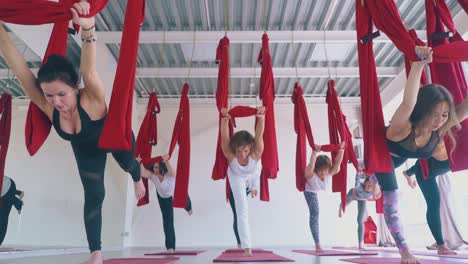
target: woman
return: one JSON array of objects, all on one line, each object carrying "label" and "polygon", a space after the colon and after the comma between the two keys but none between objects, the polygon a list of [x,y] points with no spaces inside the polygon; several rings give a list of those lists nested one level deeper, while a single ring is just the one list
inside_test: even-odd
[{"label": "woman", "polygon": [[332,166],[329,156],[324,155],[317,155],[317,152],[320,152],[320,146],[316,145],[314,150],[312,152],[309,163],[305,170],[306,185],[304,195],[306,201],[309,208],[309,225],[315,244],[315,248],[317,252],[323,251],[320,244],[319,233],[319,208],[317,192],[328,190],[331,185],[331,178],[339,172],[344,153],[345,142],[344,141],[340,143],[340,148]]},{"label": "woman", "polygon": [[[169,155],[162,156],[162,162],[151,164],[147,170],[141,163],[141,176],[152,181],[155,187],[163,219],[163,225],[165,237],[165,245],[168,253],[174,253],[176,248],[176,241],[174,225],[173,197],[175,188],[175,180],[176,172],[171,164],[169,160]],[[193,212],[190,197],[188,197],[185,209],[190,216]]]},{"label": "woman", "polygon": [[[379,199],[381,196],[381,192],[375,175],[368,175],[360,173],[356,173],[355,184],[355,188],[353,188],[348,192],[346,202],[347,207],[351,202],[356,200],[358,204],[358,214],[357,218],[358,228],[358,249],[365,250],[362,245],[364,237],[364,224],[366,212],[366,201],[370,199],[375,200]],[[339,217],[341,218],[344,212],[343,212],[341,203],[340,202],[339,211]]]},{"label": "woman", "polygon": [[[428,158],[432,156],[442,137],[447,136],[451,139],[453,145],[456,144],[450,129],[455,126],[459,127],[459,120],[464,120],[468,113],[468,101],[466,100],[455,108],[451,95],[442,85],[430,84],[420,88],[421,75],[426,64],[432,62],[432,49],[428,47],[421,47],[417,46],[416,51],[423,61],[413,61],[404,92],[403,101],[396,110],[386,131],[386,137],[394,169],[400,166],[409,158]],[[390,173],[376,173],[382,191],[385,220],[398,247],[403,263],[420,263],[410,252],[404,237],[398,211],[398,196],[397,191],[398,187],[394,170]]]},{"label": "woman", "polygon": [[263,139],[263,135],[265,123],[265,107],[259,107],[256,116],[255,138],[248,131],[238,131],[231,138],[229,135],[229,124],[230,118],[227,109],[221,109],[222,119],[221,125],[222,149],[223,153],[229,164],[227,173],[231,191],[231,195],[234,199],[236,216],[237,216],[237,228],[239,231],[240,244],[244,251],[244,256],[252,256],[252,247],[250,237],[250,228],[248,218],[248,206],[246,194],[246,188],[251,190],[250,195],[254,198],[258,193],[258,183],[260,174],[261,166],[260,160],[264,149]]},{"label": "woman", "polygon": [[[102,264],[101,246],[102,206],[105,192],[104,185],[104,173],[107,155],[108,151],[98,148],[98,141],[103,127],[107,112],[107,106],[105,100],[105,90],[102,82],[96,70],[96,35],[94,18],[80,18],[79,15],[89,15],[90,4],[82,1],[74,4],[70,10],[73,15],[73,22],[81,26],[81,36],[83,40],[81,59],[81,71],[84,84],[82,89],[78,89],[79,79],[71,63],[61,56],[57,55],[50,56],[45,64],[41,66],[36,79],[4,28],[0,25],[0,50],[4,58],[19,80],[26,94],[47,116],[60,136],[71,143],[84,190],[85,201],[84,208],[84,218],[86,233],[91,254],[87,264]],[[136,199],[143,197],[145,190],[140,175],[140,167],[134,156],[134,150],[130,151],[116,151],[111,153],[124,171],[131,174],[134,184]]]},{"label": "woman", "polygon": [[[427,205],[426,216],[427,222],[433,236],[436,241],[436,246],[438,254],[443,255],[455,255],[456,253],[447,247],[443,237],[440,212],[440,194],[436,178],[440,175],[450,171],[450,166],[444,142],[442,140],[431,158],[427,159],[428,165],[428,170],[429,174],[427,179],[423,179],[423,174],[421,169],[419,160],[410,168],[403,172],[407,180],[410,187],[415,188],[417,184],[420,188]],[[416,181],[412,176],[412,175],[416,175]]]},{"label": "woman", "polygon": [[12,206],[14,206],[18,212],[18,214],[21,214],[23,203],[24,192],[16,189],[16,185],[14,181],[10,178],[4,175],[2,188],[1,193],[0,218],[0,245],[2,244],[6,235],[9,219],[9,217]]}]

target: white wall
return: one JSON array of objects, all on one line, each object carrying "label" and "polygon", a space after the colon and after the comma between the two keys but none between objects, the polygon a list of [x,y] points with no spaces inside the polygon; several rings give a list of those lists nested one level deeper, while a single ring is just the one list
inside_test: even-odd
[{"label": "white wall", "polygon": [[[189,192],[193,201],[194,214],[190,217],[181,209],[175,209],[175,226],[178,247],[190,246],[233,247],[236,243],[232,228],[232,212],[225,200],[224,181],[211,181],[211,172],[214,161],[218,124],[215,105],[199,106],[191,106],[191,138],[192,142],[190,182]],[[249,199],[250,215],[253,242],[254,246],[278,246],[311,245],[312,239],[308,224],[308,209],[302,193],[298,192],[295,187],[295,159],[296,137],[293,126],[293,104],[276,105],[276,123],[280,168],[278,179],[270,181],[270,191],[271,201],[267,203]],[[132,234],[134,246],[164,246],[164,235],[162,227],[162,219],[153,186],[151,186],[151,203],[143,208],[135,208]],[[341,232],[345,235],[341,238],[344,243],[352,243],[355,239],[356,228],[355,221],[344,221],[337,218],[339,199],[339,193],[330,194],[322,193],[320,197],[320,219],[322,244],[332,244],[336,239],[336,234]],[[158,116],[158,130],[160,142],[156,153],[161,154],[167,151],[178,106],[174,105],[168,106],[161,100],[162,111]],[[308,107],[312,127],[316,141],[320,144],[329,142],[326,105]],[[244,119],[238,122],[238,128],[253,131],[253,119]],[[356,107],[346,112],[350,124],[356,117]],[[356,214],[355,204],[349,211],[349,217],[353,218]],[[354,172],[350,169],[351,182],[354,181]]]},{"label": "white wall", "polygon": [[[27,110],[25,106],[13,107],[11,139],[6,164],[6,174],[14,179],[18,188],[25,191],[24,204],[20,228],[18,228],[18,216],[15,209],[11,213],[8,231],[4,244],[50,246],[87,246],[83,220],[83,193],[80,179],[70,144],[58,137],[53,128],[47,142],[34,157],[30,157],[26,149],[24,141],[24,127]],[[104,247],[113,247],[122,245],[121,231],[123,231],[126,196],[127,175],[123,173],[111,156],[109,154],[105,178],[106,194],[103,210],[103,224],[102,239]]]}]

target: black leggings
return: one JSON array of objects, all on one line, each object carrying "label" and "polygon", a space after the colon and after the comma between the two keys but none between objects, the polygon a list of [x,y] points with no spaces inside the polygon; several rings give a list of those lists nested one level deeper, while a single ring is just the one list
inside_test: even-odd
[{"label": "black leggings", "polygon": [[16,189],[16,183],[11,179],[11,185],[9,189],[5,195],[1,197],[2,203],[0,207],[0,245],[2,244],[6,235],[9,219],[9,215],[11,211],[13,205],[19,212],[22,208],[23,202],[16,196],[22,194],[22,192]]},{"label": "black leggings", "polygon": [[[81,142],[72,142],[72,148],[74,152],[80,176],[84,191],[84,217],[85,227],[89,248],[91,252],[101,249],[102,207],[105,195],[104,176],[106,161],[108,151],[97,148],[96,144],[88,144]],[[134,158],[135,141],[133,137],[133,145],[131,151],[117,151],[111,152],[114,158],[122,169],[130,174],[134,182],[140,181],[140,165]]]},{"label": "black leggings", "polygon": [[[233,228],[237,243],[237,245],[239,245],[241,244],[237,224],[237,213],[235,207],[235,203],[232,191],[230,188],[230,192],[229,201],[233,214]],[[248,189],[246,189],[246,195],[249,195],[251,191]]]},{"label": "black leggings", "polygon": [[[157,196],[162,215],[163,221],[163,225],[165,237],[165,245],[167,250],[176,248],[176,241],[174,223],[173,197],[172,196],[168,198],[162,198],[157,192]],[[187,204],[185,210],[188,212],[192,210],[192,206],[190,197],[188,195],[187,200]]]}]

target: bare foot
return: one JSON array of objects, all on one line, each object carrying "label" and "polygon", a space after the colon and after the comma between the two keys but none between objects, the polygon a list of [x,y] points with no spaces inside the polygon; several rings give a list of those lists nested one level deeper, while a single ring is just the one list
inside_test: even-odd
[{"label": "bare foot", "polygon": [[365,248],[360,244],[359,243],[358,250],[363,251],[365,251],[367,249]]},{"label": "bare foot", "polygon": [[102,254],[101,251],[96,251],[92,252],[88,261],[87,261],[82,264],[103,264]]},{"label": "bare foot", "polygon": [[253,256],[252,251],[250,248],[246,248],[245,250],[244,248],[244,256],[248,257],[252,257]]},{"label": "bare foot", "polygon": [[175,251],[175,249],[169,249],[168,248],[167,253],[174,253]]},{"label": "bare foot", "polygon": [[193,214],[193,210],[191,210],[186,213],[190,216]]},{"label": "bare foot", "polygon": [[135,196],[137,200],[139,200],[144,196],[146,191],[142,180],[141,179],[137,182],[134,182],[134,186]]},{"label": "bare foot", "polygon": [[457,255],[457,253],[456,252],[452,250],[445,246],[447,245],[443,244],[441,245],[437,245],[437,253],[440,255]]},{"label": "bare foot", "polygon": [[239,244],[237,245],[238,249],[241,249],[241,247],[242,249],[241,244]]},{"label": "bare foot", "polygon": [[408,250],[402,250],[400,251],[401,259],[401,263],[404,264],[420,264],[419,260],[412,255]]},{"label": "bare foot", "polygon": [[315,247],[315,251],[318,252],[323,252],[325,251],[321,248],[320,244],[316,244]]}]

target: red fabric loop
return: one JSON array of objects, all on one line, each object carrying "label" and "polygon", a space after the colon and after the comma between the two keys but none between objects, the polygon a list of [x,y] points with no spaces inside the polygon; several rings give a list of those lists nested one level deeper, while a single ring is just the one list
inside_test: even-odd
[{"label": "red fabric loop", "polygon": [[[3,185],[4,171],[5,167],[6,157],[8,150],[9,143],[11,130],[11,121],[12,103],[12,99],[10,94],[4,93],[0,98],[0,191]],[[2,204],[0,199],[0,206]]]}]

